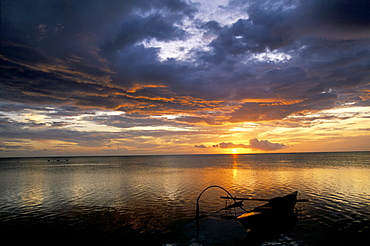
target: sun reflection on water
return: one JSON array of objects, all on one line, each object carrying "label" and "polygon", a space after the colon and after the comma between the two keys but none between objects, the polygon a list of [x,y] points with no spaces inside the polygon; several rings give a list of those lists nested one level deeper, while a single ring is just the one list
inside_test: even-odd
[{"label": "sun reflection on water", "polygon": [[[16,220],[18,215],[29,215],[30,225],[36,221],[41,224],[45,221],[59,223],[62,230],[74,229],[75,224],[95,228],[95,223],[101,225],[104,229],[128,227],[130,233],[134,231],[140,234],[155,231],[167,230],[171,223],[193,219],[195,212],[195,202],[200,192],[205,188],[212,185],[222,186],[234,196],[252,198],[269,198],[283,195],[298,189],[303,199],[310,198],[310,203],[305,204],[304,218],[305,228],[309,228],[311,233],[321,234],[322,223],[336,231],[340,229],[338,222],[344,223],[342,227],[350,227],[354,223],[368,225],[370,200],[370,195],[368,157],[358,155],[346,158],[338,154],[276,155],[249,155],[233,154],[229,155],[197,156],[147,157],[104,158],[100,161],[93,159],[69,159],[68,163],[51,163],[44,159],[39,161],[41,164],[30,165],[17,169],[10,165],[0,165],[0,194],[2,198],[0,205],[4,217],[0,219]],[[226,195],[222,190],[209,190],[201,198],[201,213],[208,213],[224,207],[224,201],[218,197]],[[184,228],[177,224],[174,233],[180,234],[193,232],[193,228]],[[260,201],[244,201],[244,208],[248,210],[260,205]],[[357,161],[350,167],[350,161],[358,160],[362,161]],[[47,217],[41,217],[44,213],[49,213]],[[17,210],[17,215],[11,210]]]}]

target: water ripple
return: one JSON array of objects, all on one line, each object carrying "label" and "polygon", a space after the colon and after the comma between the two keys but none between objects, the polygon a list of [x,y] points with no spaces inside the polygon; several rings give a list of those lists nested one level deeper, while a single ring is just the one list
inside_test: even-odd
[{"label": "water ripple", "polygon": [[[336,243],[353,241],[352,245],[360,245],[361,240],[367,240],[370,233],[370,189],[368,182],[370,175],[370,167],[365,163],[354,163],[353,153],[336,156],[332,154],[283,155],[197,156],[88,158],[68,158],[69,162],[48,161],[44,159],[25,159],[23,164],[18,162],[0,163],[0,229],[11,236],[20,231],[24,232],[31,242],[39,240],[52,242],[74,238],[81,244],[97,242],[103,244],[125,242],[129,245],[159,245],[172,244],[178,246],[194,243],[194,227],[195,201],[202,190],[211,185],[220,185],[235,195],[252,198],[269,198],[286,194],[298,190],[302,198],[311,201],[298,204],[300,215],[296,226],[267,245],[332,245]],[[220,218],[212,217],[202,223],[204,245],[232,245],[246,235],[244,228],[234,221],[222,222]],[[200,202],[201,214],[207,214],[222,208],[226,202],[218,198],[226,193],[219,189],[209,189],[202,197]],[[250,209],[264,202],[244,201],[245,208]],[[343,166],[348,159],[352,166]],[[357,160],[369,160],[365,157]]]}]

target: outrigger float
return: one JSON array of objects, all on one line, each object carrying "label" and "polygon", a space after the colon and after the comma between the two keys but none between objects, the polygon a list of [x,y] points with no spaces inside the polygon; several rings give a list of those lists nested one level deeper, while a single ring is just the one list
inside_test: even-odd
[{"label": "outrigger float", "polygon": [[[211,188],[219,188],[225,191],[229,195],[225,197],[219,197],[222,199],[231,200],[230,204],[219,210],[225,210],[229,211],[232,209],[239,208],[245,212],[239,216],[235,216],[236,220],[240,222],[246,229],[270,229],[274,227],[280,227],[294,220],[296,216],[295,206],[297,202],[306,202],[310,200],[306,199],[297,199],[298,191],[295,191],[290,194],[280,197],[275,197],[270,199],[250,198],[241,198],[233,197],[227,190],[220,186],[214,185],[208,187],[201,192],[197,199],[196,211],[197,231],[199,236],[199,233],[200,208],[199,202],[202,195],[205,191]],[[256,201],[267,201],[267,203],[257,207],[247,212],[243,207],[243,200]],[[229,218],[234,216],[228,216]]]}]

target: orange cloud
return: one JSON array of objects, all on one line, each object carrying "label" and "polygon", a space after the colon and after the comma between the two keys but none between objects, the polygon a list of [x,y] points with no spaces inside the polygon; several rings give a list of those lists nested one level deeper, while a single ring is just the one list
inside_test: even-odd
[{"label": "orange cloud", "polygon": [[127,88],[127,92],[131,93],[135,93],[140,90],[147,88],[165,88],[167,87],[163,85],[151,84],[142,84],[136,83],[133,85],[128,89]]},{"label": "orange cloud", "polygon": [[290,105],[299,103],[305,100],[301,99],[302,100],[288,100],[277,98],[248,98],[246,99],[241,100],[241,102],[246,103],[259,103],[262,105],[267,105],[267,104],[276,106],[279,105]]}]

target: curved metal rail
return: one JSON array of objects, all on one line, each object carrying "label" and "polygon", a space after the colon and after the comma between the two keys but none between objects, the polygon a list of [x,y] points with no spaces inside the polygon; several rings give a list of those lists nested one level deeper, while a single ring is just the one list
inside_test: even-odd
[{"label": "curved metal rail", "polygon": [[233,199],[235,203],[237,202],[233,197],[230,192],[229,192],[224,188],[220,186],[216,185],[211,185],[204,189],[199,195],[196,202],[196,222],[197,238],[199,237],[199,223],[200,217],[199,215],[200,211],[200,207],[199,203],[200,199],[204,192],[211,188],[217,188],[221,189],[227,193],[230,197],[230,199]]}]

